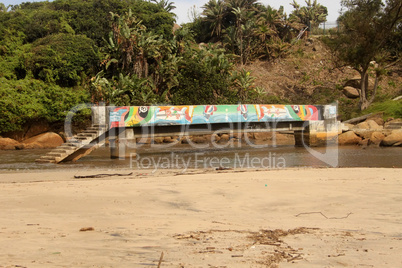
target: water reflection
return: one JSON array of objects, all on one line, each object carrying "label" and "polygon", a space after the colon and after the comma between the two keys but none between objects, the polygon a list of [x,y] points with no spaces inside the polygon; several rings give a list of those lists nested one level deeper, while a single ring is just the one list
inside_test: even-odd
[{"label": "water reflection", "polygon": [[[108,169],[131,168],[135,169],[151,162],[150,169],[154,169],[159,160],[159,167],[166,168],[180,168],[185,166],[174,166],[175,160],[179,163],[185,163],[186,168],[215,168],[221,166],[228,168],[245,168],[249,167],[254,168],[267,168],[300,167],[324,167],[329,166],[315,157],[304,148],[290,146],[276,147],[257,149],[249,147],[245,147],[224,149],[217,150],[213,148],[209,148],[202,150],[194,150],[188,145],[181,145],[166,149],[160,148],[141,148],[138,152],[139,157],[137,161],[123,160],[113,160],[109,158],[109,152],[108,148],[103,147],[74,163],[52,164],[38,164],[33,161],[48,152],[48,150],[0,151],[0,171],[42,170],[75,169]],[[351,146],[353,147],[338,147],[339,167],[369,167],[402,168],[402,148],[371,148],[363,149],[360,147]],[[328,148],[313,148],[320,153],[324,153]],[[163,160],[165,165],[161,166]]]}]

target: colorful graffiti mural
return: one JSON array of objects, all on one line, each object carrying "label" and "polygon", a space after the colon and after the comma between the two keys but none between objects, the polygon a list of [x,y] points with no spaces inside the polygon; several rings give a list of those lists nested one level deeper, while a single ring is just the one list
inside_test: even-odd
[{"label": "colorful graffiti mural", "polygon": [[282,121],[315,121],[321,119],[321,106],[305,105],[241,105],[208,105],[186,106],[135,106],[117,107],[110,112],[110,127],[131,127],[147,125],[180,125],[197,124],[220,123],[257,122]]}]

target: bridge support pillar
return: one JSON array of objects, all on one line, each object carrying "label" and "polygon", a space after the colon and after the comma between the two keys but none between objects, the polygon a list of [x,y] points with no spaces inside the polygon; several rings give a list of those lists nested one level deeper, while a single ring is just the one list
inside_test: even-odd
[{"label": "bridge support pillar", "polygon": [[311,145],[310,140],[311,137],[310,132],[310,128],[307,126],[304,130],[298,131],[294,131],[295,142],[295,146],[300,147],[310,146]]},{"label": "bridge support pillar", "polygon": [[136,141],[133,128],[115,128],[115,133],[109,134],[110,152],[110,157],[113,159],[119,159],[136,158]]},{"label": "bridge support pillar", "polygon": [[310,147],[315,147],[331,145],[336,144],[338,135],[342,132],[340,123],[336,121],[332,120],[323,120],[319,121],[311,121],[308,126],[306,126],[304,130],[294,132],[295,138],[295,142],[296,146],[303,147],[307,146]]}]

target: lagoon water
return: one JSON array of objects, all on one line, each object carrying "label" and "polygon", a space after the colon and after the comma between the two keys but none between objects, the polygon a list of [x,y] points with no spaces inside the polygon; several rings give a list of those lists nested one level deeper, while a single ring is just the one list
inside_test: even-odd
[{"label": "lagoon water", "polygon": [[138,149],[137,159],[115,160],[109,158],[109,148],[103,147],[96,150],[89,155],[75,162],[56,164],[44,164],[34,163],[36,159],[50,150],[42,150],[0,151],[0,173],[21,171],[60,170],[58,169],[82,170],[89,169],[110,170],[129,169],[133,170],[144,169],[151,171],[158,169],[176,169],[183,170],[197,168],[245,168],[262,169],[308,167],[365,167],[402,168],[402,148],[368,147],[364,149],[356,146],[344,147],[330,147],[312,148],[320,158],[315,157],[306,148],[290,146],[284,146],[260,148],[245,146],[230,148],[213,148],[195,149],[189,145],[159,146],[155,146]]}]

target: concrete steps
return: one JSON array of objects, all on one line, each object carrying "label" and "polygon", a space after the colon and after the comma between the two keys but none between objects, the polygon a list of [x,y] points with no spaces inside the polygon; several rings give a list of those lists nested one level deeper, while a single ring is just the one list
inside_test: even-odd
[{"label": "concrete steps", "polygon": [[106,125],[92,125],[92,126],[80,133],[74,136],[69,140],[65,143],[58,147],[54,149],[45,155],[34,161],[40,163],[59,163],[65,160],[70,159],[76,160],[85,155],[87,151],[92,151],[95,147],[99,147],[99,144],[103,142],[106,136],[108,129]]}]

